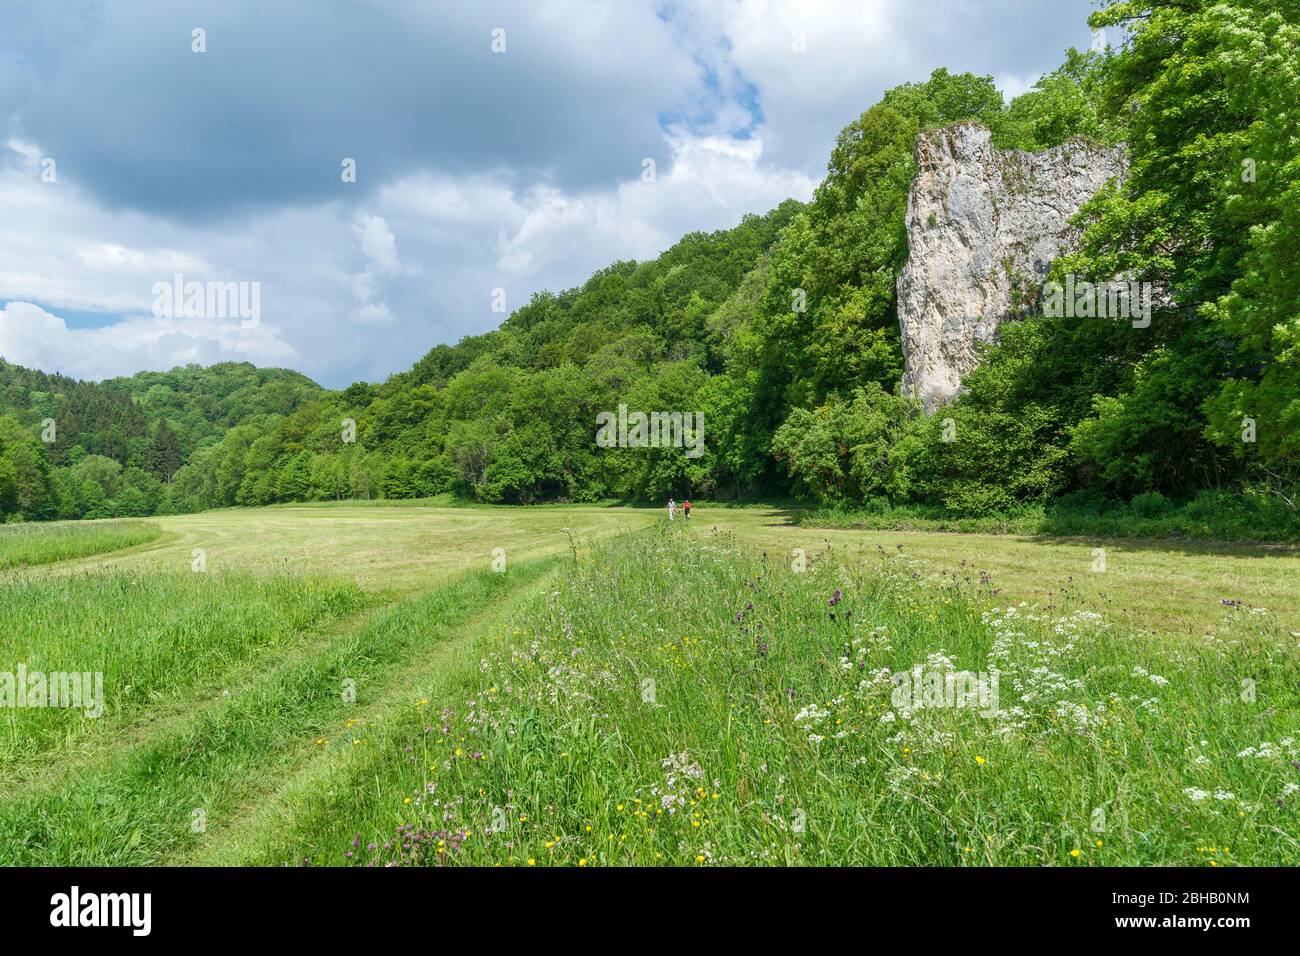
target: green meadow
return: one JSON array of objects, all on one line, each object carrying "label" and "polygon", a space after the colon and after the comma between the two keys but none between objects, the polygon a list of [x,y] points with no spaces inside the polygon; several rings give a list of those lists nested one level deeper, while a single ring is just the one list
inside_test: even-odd
[{"label": "green meadow", "polygon": [[0,671],[101,673],[103,708],[0,707],[0,863],[46,865],[957,865],[1292,865],[1300,861],[1300,629],[1293,593],[1300,555],[1288,547],[807,528],[774,508],[698,509],[689,523],[641,509],[585,507],[478,508],[355,504],[236,509],[153,519],[158,534],[108,550],[0,572]]},{"label": "green meadow", "polygon": [[147,543],[158,538],[163,533],[155,522],[129,520],[107,520],[103,521],[36,523],[23,522],[0,525],[0,570],[17,567],[43,565],[75,558],[115,551]]}]

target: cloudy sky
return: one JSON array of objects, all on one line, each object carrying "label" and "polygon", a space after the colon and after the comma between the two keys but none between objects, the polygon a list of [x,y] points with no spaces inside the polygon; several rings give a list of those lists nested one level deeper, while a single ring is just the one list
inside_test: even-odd
[{"label": "cloudy sky", "polygon": [[[937,66],[994,75],[1005,94],[1017,94],[1059,63],[1066,47],[1089,45],[1088,0],[213,0],[5,0],[0,7],[0,356],[20,364],[94,379],[193,362],[236,360],[295,368],[334,388],[404,370],[432,346],[499,325],[494,289],[512,310],[537,290],[569,288],[612,260],[652,258],[687,231],[726,228],[791,196],[806,200],[821,177],[836,133],[895,83],[923,79]],[[155,284],[174,281],[256,284],[259,309],[187,316],[161,307]]]}]

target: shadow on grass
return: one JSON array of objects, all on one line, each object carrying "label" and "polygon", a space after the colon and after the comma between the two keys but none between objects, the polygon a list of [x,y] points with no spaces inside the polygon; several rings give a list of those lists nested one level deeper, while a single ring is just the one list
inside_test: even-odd
[{"label": "shadow on grass", "polygon": [[883,534],[1006,537],[1037,544],[1075,544],[1092,547],[1105,547],[1120,551],[1141,551],[1202,556],[1218,556],[1236,558],[1300,558],[1300,542],[1204,537],[1171,533],[1167,535],[1116,532],[1113,527],[1102,526],[1095,529],[1080,529],[1076,520],[1057,523],[1050,516],[1034,523],[1037,527],[1021,526],[1012,521],[965,527],[954,527],[961,519],[941,519],[881,516],[868,516],[856,521],[819,521],[812,509],[791,508],[771,511],[773,517],[780,516],[783,520],[769,523],[765,527],[779,527],[789,524],[798,525],[809,531],[853,531]]},{"label": "shadow on grass", "polygon": [[1118,536],[1102,534],[1055,534],[1048,530],[1032,534],[1018,535],[1024,540],[1039,544],[1077,543],[1082,545],[1103,546],[1119,551],[1141,551],[1165,553],[1178,553],[1197,556],[1217,556],[1239,558],[1300,557],[1300,545],[1289,543],[1230,541],[1174,537],[1164,538]]}]

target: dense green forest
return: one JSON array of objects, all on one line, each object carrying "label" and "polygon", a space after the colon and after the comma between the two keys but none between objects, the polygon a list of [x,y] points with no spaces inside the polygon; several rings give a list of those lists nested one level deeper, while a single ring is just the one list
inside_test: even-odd
[{"label": "dense green forest", "polygon": [[[1288,0],[1124,0],[1092,15],[1091,23],[1122,40],[1103,53],[1069,51],[1062,66],[1007,105],[990,78],[936,70],[928,80],[893,88],[839,134],[823,181],[807,205],[792,200],[723,232],[689,234],[653,261],[614,263],[571,291],[538,294],[494,331],[434,348],[405,373],[331,392],[292,372],[232,364],[183,368],[91,384],[0,363],[0,514],[31,519],[139,515],[299,500],[424,497],[448,491],[487,503],[785,496],[868,507],[913,504],[955,514],[989,514],[1060,501],[1091,507],[1136,498],[1155,511],[1169,501],[1252,499],[1293,515],[1300,473],[1300,6]],[[1028,315],[1005,328],[944,414],[928,417],[897,390],[902,368],[895,283],[908,254],[904,219],[918,131],[965,120],[986,124],[1001,148],[1043,149],[1075,137],[1128,145],[1131,173],[1096,196],[1081,212],[1082,245],[1053,268],[1097,281],[1133,276],[1164,290],[1145,335],[1116,320]],[[702,413],[704,453],[692,458],[681,448],[603,448],[594,441],[597,415],[620,407]],[[943,441],[944,420],[955,420],[959,441]]]}]

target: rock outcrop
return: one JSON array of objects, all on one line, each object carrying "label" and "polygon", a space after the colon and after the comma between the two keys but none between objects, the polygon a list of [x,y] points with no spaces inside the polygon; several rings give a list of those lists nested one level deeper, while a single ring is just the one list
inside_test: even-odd
[{"label": "rock outcrop", "polygon": [[974,123],[962,123],[920,135],[916,148],[917,172],[909,194],[907,221],[909,258],[898,280],[898,309],[905,363],[902,392],[919,398],[929,414],[959,392],[963,376],[978,364],[977,344],[995,340],[1000,322],[1023,312],[1037,298],[1052,260],[1070,249],[1078,234],[1068,221],[1108,179],[1125,174],[1126,162],[1123,147],[1107,148],[1077,140],[1038,153],[995,149],[989,130]]}]

